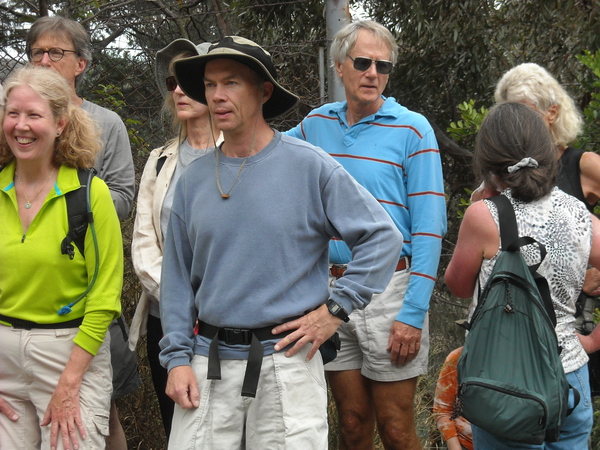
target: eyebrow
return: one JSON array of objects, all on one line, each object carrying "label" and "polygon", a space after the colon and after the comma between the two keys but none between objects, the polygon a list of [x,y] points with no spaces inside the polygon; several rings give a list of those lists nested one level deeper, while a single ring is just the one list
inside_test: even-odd
[{"label": "eyebrow", "polygon": [[[230,80],[238,77],[240,76],[236,73],[233,73],[229,75],[222,78],[222,79],[226,80]],[[206,81],[215,81],[210,79],[205,76],[204,76],[203,80]]]}]

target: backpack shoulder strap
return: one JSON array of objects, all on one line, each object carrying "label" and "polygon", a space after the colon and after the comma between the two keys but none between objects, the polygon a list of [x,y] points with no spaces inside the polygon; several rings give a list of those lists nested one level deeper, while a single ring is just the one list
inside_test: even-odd
[{"label": "backpack shoulder strap", "polygon": [[164,152],[166,148],[166,146],[164,146],[161,150],[161,154],[157,160],[156,167],[156,176],[158,176],[165,162],[166,162],[167,156]]},{"label": "backpack shoulder strap", "polygon": [[540,262],[529,267],[535,281],[546,311],[554,326],[556,326],[556,315],[552,303],[550,291],[548,283],[545,277],[538,273],[537,270],[544,259],[547,253],[545,246],[533,238],[528,236],[519,238],[515,212],[510,200],[505,195],[498,195],[487,199],[494,203],[497,207],[498,211],[501,245],[503,251],[518,251],[522,246],[530,244],[537,244],[540,252]]},{"label": "backpack shoulder strap", "polygon": [[84,255],[84,248],[85,236],[88,225],[91,221],[91,211],[88,211],[87,199],[92,179],[96,172],[93,168],[89,169],[78,169],[78,175],[81,187],[65,194],[69,228],[67,235],[61,244],[61,253],[68,255],[71,260],[74,256],[74,250],[73,243],[77,247],[82,255]]},{"label": "backpack shoulder strap", "polygon": [[515,213],[510,201],[505,195],[498,195],[487,199],[494,203],[498,209],[499,227],[500,231],[501,247],[503,251],[508,251],[509,247],[518,240],[519,237]]}]

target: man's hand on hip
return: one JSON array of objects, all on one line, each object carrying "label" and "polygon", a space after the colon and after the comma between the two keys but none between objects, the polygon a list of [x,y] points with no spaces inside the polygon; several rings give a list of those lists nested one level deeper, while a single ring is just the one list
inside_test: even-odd
[{"label": "man's hand on hip", "polygon": [[293,321],[287,322],[278,326],[273,330],[273,334],[278,334],[290,330],[295,330],[277,343],[274,348],[278,351],[295,342],[295,344],[284,355],[290,357],[297,353],[307,343],[312,342],[312,346],[307,355],[307,360],[311,360],[320,346],[335,333],[342,320],[330,314],[326,306],[322,305],[321,307]]},{"label": "man's hand on hip", "polygon": [[387,347],[387,351],[390,352],[390,360],[394,365],[399,366],[407,363],[413,360],[417,355],[420,349],[422,330],[398,321],[394,321],[391,329]]},{"label": "man's hand on hip", "polygon": [[190,365],[174,367],[169,373],[166,388],[167,395],[180,406],[184,409],[195,408],[199,406],[199,402],[200,396],[197,381],[193,370]]}]

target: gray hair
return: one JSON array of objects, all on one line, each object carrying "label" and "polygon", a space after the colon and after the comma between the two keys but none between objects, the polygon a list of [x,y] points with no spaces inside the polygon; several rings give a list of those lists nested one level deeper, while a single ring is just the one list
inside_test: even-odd
[{"label": "gray hair", "polygon": [[82,25],[73,20],[58,16],[47,16],[39,19],[31,26],[26,38],[26,53],[29,59],[31,50],[33,44],[44,35],[56,35],[71,41],[77,55],[84,59],[87,63],[83,72],[76,77],[75,82],[76,86],[78,86],[89,67],[92,60],[92,53],[89,35]]},{"label": "gray hair", "polygon": [[332,42],[330,51],[332,63],[335,67],[336,63],[342,64],[346,59],[347,55],[355,45],[358,38],[358,34],[361,29],[371,32],[387,46],[391,54],[391,61],[395,66],[398,56],[398,46],[391,32],[384,26],[372,20],[362,20],[355,22],[349,23],[336,33]]},{"label": "gray hair", "polygon": [[575,140],[582,128],[583,120],[573,100],[556,79],[540,66],[534,63],[523,63],[513,68],[504,74],[496,86],[495,95],[495,102],[524,102],[534,106],[537,111],[543,115],[554,105],[558,105],[558,112],[556,120],[550,127],[550,131],[554,144],[560,146],[566,146]]}]

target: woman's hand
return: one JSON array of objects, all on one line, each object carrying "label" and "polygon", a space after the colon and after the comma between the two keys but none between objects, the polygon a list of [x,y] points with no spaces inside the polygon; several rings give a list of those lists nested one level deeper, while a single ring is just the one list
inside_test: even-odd
[{"label": "woman's hand", "polygon": [[60,433],[65,450],[79,449],[78,433],[84,441],[87,436],[80,412],[80,400],[79,393],[82,380],[84,375],[88,369],[93,357],[90,353],[75,345],[65,368],[59,379],[58,383],[46,410],[41,426],[51,425],[51,435],[50,444],[52,450],[57,448],[58,437]]}]

